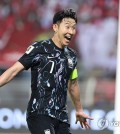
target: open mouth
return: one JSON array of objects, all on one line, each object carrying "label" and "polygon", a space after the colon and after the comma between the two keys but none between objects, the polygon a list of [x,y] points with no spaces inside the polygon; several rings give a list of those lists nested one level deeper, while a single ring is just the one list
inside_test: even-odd
[{"label": "open mouth", "polygon": [[65,36],[65,40],[66,38],[69,42],[72,38],[71,36]]}]

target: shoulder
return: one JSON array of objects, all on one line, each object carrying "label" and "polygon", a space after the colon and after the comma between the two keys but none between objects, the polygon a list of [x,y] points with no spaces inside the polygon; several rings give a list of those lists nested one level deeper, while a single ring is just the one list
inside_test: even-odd
[{"label": "shoulder", "polygon": [[51,43],[49,39],[47,40],[36,41],[27,48],[31,47],[29,48],[33,48],[37,51],[42,52],[48,52],[54,49],[50,48],[53,46],[49,44],[51,44]]},{"label": "shoulder", "polygon": [[36,41],[32,43],[34,44],[31,44],[32,46],[37,47],[45,46],[50,44],[50,41],[48,40],[42,40],[40,41]]},{"label": "shoulder", "polygon": [[67,47],[68,50],[71,55],[77,56],[77,54],[75,50],[69,47]]},{"label": "shoulder", "polygon": [[52,44],[50,40],[50,39],[46,40],[43,40],[38,42],[39,46],[42,47],[42,50],[48,53],[51,53],[53,50],[53,45],[50,44]]},{"label": "shoulder", "polygon": [[27,47],[27,49],[25,53],[28,54],[32,53],[36,53],[40,50],[42,50],[42,41],[36,41],[32,43]]}]

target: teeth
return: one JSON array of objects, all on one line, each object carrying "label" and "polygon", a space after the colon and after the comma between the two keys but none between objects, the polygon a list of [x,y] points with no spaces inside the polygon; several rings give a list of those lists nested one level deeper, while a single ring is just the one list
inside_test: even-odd
[{"label": "teeth", "polygon": [[71,38],[72,37],[67,37],[66,35],[66,38],[70,40]]},{"label": "teeth", "polygon": [[71,40],[72,36],[67,36],[66,34],[65,38],[68,40]]},{"label": "teeth", "polygon": [[64,36],[70,38],[72,36],[68,36],[66,35]]}]

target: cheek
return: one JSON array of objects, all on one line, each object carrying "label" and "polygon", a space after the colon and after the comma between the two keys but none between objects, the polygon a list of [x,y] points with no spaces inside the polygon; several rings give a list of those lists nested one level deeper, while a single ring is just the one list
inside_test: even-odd
[{"label": "cheek", "polygon": [[62,28],[61,26],[59,30],[61,34],[65,34],[67,31],[67,29],[63,26]]},{"label": "cheek", "polygon": [[77,34],[76,33],[76,32],[77,31],[73,32],[73,35]]},{"label": "cheek", "polygon": [[63,38],[65,34],[65,31],[63,30],[59,30],[59,32],[58,33],[60,38]]},{"label": "cheek", "polygon": [[76,28],[74,31],[74,34],[76,34]]}]

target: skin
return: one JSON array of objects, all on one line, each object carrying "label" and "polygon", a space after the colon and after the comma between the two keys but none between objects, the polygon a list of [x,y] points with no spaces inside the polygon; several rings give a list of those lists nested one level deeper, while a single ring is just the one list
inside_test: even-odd
[{"label": "skin", "polygon": [[93,120],[94,119],[84,113],[83,110],[80,100],[80,90],[77,78],[73,80],[69,80],[68,87],[69,93],[70,95],[76,110],[76,123],[75,121],[76,125],[78,121],[79,122],[82,128],[85,128],[88,129],[86,128],[90,129],[90,125],[88,124],[87,119]]},{"label": "skin", "polygon": [[[52,38],[53,42],[60,48],[65,48],[63,47],[68,46],[73,36],[75,35],[76,31],[76,23],[74,19],[69,18],[65,18],[60,22],[58,23],[53,25],[54,35]],[[69,80],[68,87],[69,92],[72,100],[74,104],[76,111],[76,124],[79,121],[82,128],[90,128],[89,123],[88,125],[87,119],[93,120],[91,119],[94,119],[90,117],[83,112],[83,109],[80,100],[80,90],[78,82],[78,80],[76,79],[72,80]],[[19,62],[17,60],[17,62],[3,73],[0,77],[0,87],[1,87],[9,82],[19,73],[24,70],[24,66]],[[70,39],[65,38],[67,37],[70,37]]]},{"label": "skin", "polygon": [[[76,32],[76,23],[74,19],[68,18],[66,18],[62,20],[61,23],[58,23],[53,25],[53,29],[55,32],[55,33],[52,39],[56,45],[60,48],[64,48],[65,46],[69,45],[70,41],[75,34]],[[71,37],[71,39],[69,40],[66,39],[65,36],[67,37]]]}]

